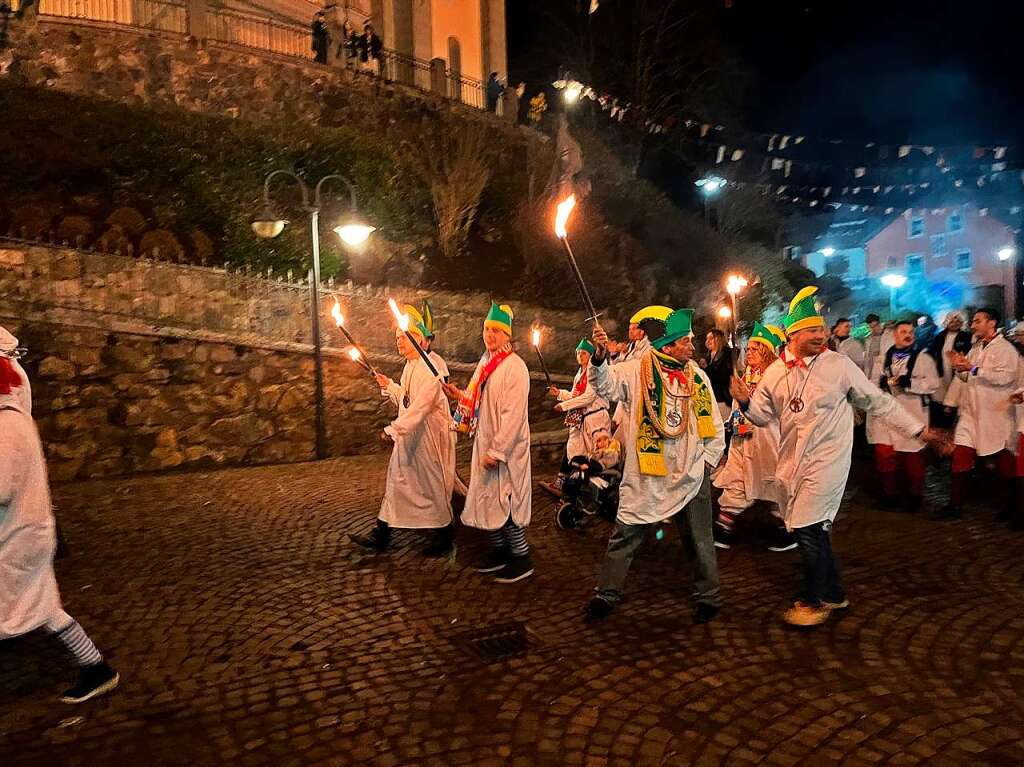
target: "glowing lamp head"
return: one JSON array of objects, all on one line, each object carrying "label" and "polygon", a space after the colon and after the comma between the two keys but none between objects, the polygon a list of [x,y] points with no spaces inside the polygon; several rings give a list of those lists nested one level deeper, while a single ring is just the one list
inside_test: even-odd
[{"label": "glowing lamp head", "polygon": [[407,315],[401,312],[397,304],[393,298],[389,298],[388,303],[391,310],[396,319],[399,328],[403,333],[408,331],[409,324],[409,320]]},{"label": "glowing lamp head", "polygon": [[582,94],[582,88],[580,84],[574,81],[568,84],[565,89],[563,95],[565,102],[569,104],[576,103]]},{"label": "glowing lamp head", "polygon": [[830,246],[825,246],[827,247],[822,248],[821,252],[824,257],[828,258],[833,256],[836,252],[834,248]]},{"label": "glowing lamp head", "polygon": [[341,309],[340,305],[336,299],[331,311],[332,316],[338,327],[341,327],[344,323],[344,318]]},{"label": "glowing lamp head", "polygon": [[718,316],[723,319],[729,319],[732,315],[731,309],[727,306],[722,306],[718,311]]},{"label": "glowing lamp head", "polygon": [[576,204],[576,199],[574,194],[571,195],[558,204],[555,223],[555,232],[558,237],[563,239],[567,237],[567,231],[566,227],[567,221],[572,211]]},{"label": "glowing lamp head", "polygon": [[366,242],[370,235],[374,232],[376,228],[358,221],[350,221],[333,228],[345,245],[356,247],[361,245]]},{"label": "glowing lamp head", "polygon": [[1015,257],[1016,251],[1014,247],[1010,246],[1006,246],[998,250],[997,256],[1000,261],[1007,261]]},{"label": "glowing lamp head", "polygon": [[716,194],[725,187],[726,181],[720,177],[712,175],[698,179],[695,184],[705,196],[710,197]]},{"label": "glowing lamp head", "polygon": [[881,283],[885,286],[890,288],[897,289],[901,287],[906,283],[907,279],[904,275],[898,274],[885,274],[880,279]]},{"label": "glowing lamp head", "polygon": [[740,275],[728,275],[726,283],[726,290],[731,295],[736,295],[742,291],[749,284],[746,278]]},{"label": "glowing lamp head", "polygon": [[532,330],[532,345],[539,348],[540,343],[541,339],[541,335],[540,330],[536,328]]}]

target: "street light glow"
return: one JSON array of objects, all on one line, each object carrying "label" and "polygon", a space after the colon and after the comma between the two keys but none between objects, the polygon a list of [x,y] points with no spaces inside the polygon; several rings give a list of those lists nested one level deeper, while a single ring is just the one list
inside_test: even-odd
[{"label": "street light glow", "polygon": [[718,311],[718,316],[723,319],[729,319],[732,315],[731,309],[727,306],[721,306]]},{"label": "street light glow", "polygon": [[345,244],[352,246],[358,246],[363,244],[375,230],[375,227],[356,221],[352,221],[340,225],[334,228],[334,230]]},{"label": "street light glow", "polygon": [[834,248],[830,246],[825,246],[821,251],[822,255],[827,258],[833,256],[836,252]]},{"label": "street light glow", "polygon": [[883,285],[890,288],[897,289],[903,286],[907,280],[906,276],[900,274],[890,273],[882,276],[880,280]]},{"label": "street light glow", "polygon": [[726,180],[715,175],[711,175],[698,179],[695,184],[705,196],[711,197],[725,186]]},{"label": "street light glow", "polygon": [[575,81],[571,81],[564,89],[563,96],[566,103],[571,104],[577,102],[582,92],[582,85]]},{"label": "street light glow", "polygon": [[734,274],[728,276],[726,282],[726,290],[729,294],[734,296],[740,293],[744,288],[748,286],[748,282],[746,278],[741,275]]},{"label": "street light glow", "polygon": [[997,251],[997,256],[1000,261],[1007,261],[1015,257],[1016,253],[1016,249],[1011,246],[1005,246]]}]

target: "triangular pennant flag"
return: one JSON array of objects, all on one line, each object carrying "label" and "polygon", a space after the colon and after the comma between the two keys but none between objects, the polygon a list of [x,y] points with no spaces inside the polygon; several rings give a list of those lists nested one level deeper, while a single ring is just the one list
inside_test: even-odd
[{"label": "triangular pennant flag", "polygon": [[740,149],[733,150],[733,152],[731,157],[732,161],[738,161],[742,159],[744,155],[744,150]]},{"label": "triangular pennant flag", "polygon": [[996,147],[994,151],[994,156],[996,160],[1001,160],[1004,156],[1006,152],[1007,147],[1003,146],[1004,147]]},{"label": "triangular pennant flag", "polygon": [[794,143],[797,145],[801,144],[805,139],[806,138],[802,136],[798,136],[794,138]]},{"label": "triangular pennant flag", "polygon": [[863,177],[866,172],[866,167],[856,167],[854,170],[854,176],[857,178]]},{"label": "triangular pennant flag", "polygon": [[726,150],[726,148],[724,145],[720,145],[718,148],[716,160],[716,164],[720,164],[723,161]]},{"label": "triangular pennant flag", "polygon": [[911,150],[911,146],[907,145],[900,145],[898,152],[898,157],[902,158],[908,156]]},{"label": "triangular pennant flag", "polygon": [[790,139],[790,135],[783,135],[780,140],[779,149],[785,149]]},{"label": "triangular pennant flag", "polygon": [[774,151],[775,146],[776,135],[772,134],[769,138],[767,149],[768,153]]},{"label": "triangular pennant flag", "polygon": [[784,176],[788,178],[790,176],[792,165],[792,161],[786,159],[784,172]]}]

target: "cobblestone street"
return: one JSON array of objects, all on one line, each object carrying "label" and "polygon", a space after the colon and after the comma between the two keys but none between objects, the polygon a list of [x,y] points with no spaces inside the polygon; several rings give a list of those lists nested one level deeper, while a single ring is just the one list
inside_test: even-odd
[{"label": "cobblestone street", "polygon": [[[835,538],[853,607],[815,632],[785,630],[779,618],[798,576],[796,552],[773,554],[753,542],[719,554],[726,608],[710,626],[692,625],[691,578],[674,528],[641,550],[628,583],[628,602],[604,623],[587,627],[581,619],[607,539],[608,527],[598,522],[582,533],[560,531],[553,525],[553,500],[538,492],[530,534],[538,567],[535,577],[519,585],[497,586],[470,568],[485,539],[463,528],[455,561],[425,560],[419,536],[400,532],[393,553],[375,556],[358,552],[347,536],[370,527],[383,489],[385,459],[377,456],[298,465],[63,485],[54,496],[72,555],[56,566],[68,612],[79,619],[123,676],[119,691],[76,708],[55,701],[74,673],[58,644],[41,633],[0,644],[0,765],[75,765],[533,765],[842,764],[1021,765],[1024,761],[1024,538],[992,523],[990,512],[976,508],[963,522],[949,523],[867,510],[860,491],[841,515]],[[468,650],[465,634],[512,622],[524,623],[529,650],[519,658],[488,663]]]}]

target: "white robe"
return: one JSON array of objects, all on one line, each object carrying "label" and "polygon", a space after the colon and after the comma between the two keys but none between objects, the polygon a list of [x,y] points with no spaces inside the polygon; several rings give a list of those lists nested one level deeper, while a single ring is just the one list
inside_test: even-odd
[{"label": "white robe", "polygon": [[[749,437],[733,436],[725,465],[713,478],[713,484],[724,491],[718,503],[724,508],[735,509],[746,509],[759,500],[778,503],[779,490],[775,476],[778,459],[780,433],[778,421],[773,421],[766,426],[754,427]],[[734,400],[733,411],[740,409]]]},{"label": "white robe", "polygon": [[[452,421],[448,402],[440,385],[420,357],[405,364],[399,383],[392,382],[385,394],[398,407],[399,415],[384,430],[394,441],[379,518],[392,527],[420,529],[444,527],[452,521],[451,499],[455,481],[455,455],[456,435],[452,428]],[[449,371],[442,358],[431,352],[429,357],[441,376],[446,377]]]},{"label": "white robe", "polygon": [[[611,362],[612,365],[618,365],[633,360],[642,358],[651,348],[650,341],[645,337],[634,343],[616,360]],[[618,402],[614,402],[614,408],[611,420],[612,424],[613,438],[617,439],[621,441],[622,437],[621,427],[625,416],[625,411],[622,403]]]},{"label": "white robe", "polygon": [[[601,429],[608,430],[610,435],[611,421],[608,411],[608,402],[597,395],[590,383],[579,396],[573,397],[571,390],[559,390],[558,399],[558,411],[565,413],[575,409],[582,409],[584,417],[580,425],[569,428],[566,450],[566,458],[571,459],[580,455],[590,456],[593,450],[595,432]],[[580,369],[574,378],[573,391],[577,386],[584,373]]]},{"label": "white robe", "polygon": [[51,507],[44,455],[38,432],[30,416],[22,411],[15,396],[0,397],[0,640],[22,635],[43,625],[63,609],[52,564],[56,544],[55,523]]},{"label": "white robe", "polygon": [[1010,398],[1016,388],[1021,363],[1019,354],[1010,342],[1001,336],[997,336],[986,346],[977,340],[967,356],[972,365],[977,367],[977,374],[955,375],[944,402],[947,406],[959,408],[959,416],[954,436],[954,444],[973,448],[979,456],[993,455],[1005,449],[1016,451],[1016,410]]},{"label": "white robe", "polygon": [[[473,446],[471,476],[464,510],[461,517],[463,524],[485,530],[499,530],[511,516],[513,522],[522,527],[529,525],[531,517],[532,485],[528,407],[530,379],[526,363],[514,352],[500,364],[486,382],[481,393],[479,421]],[[496,468],[489,470],[483,466],[483,459],[489,456],[499,462]],[[490,355],[486,353],[478,365],[478,372],[488,362]]]},{"label": "white robe", "polygon": [[[865,359],[865,366],[868,379],[877,386],[879,382],[886,352],[894,345],[894,333],[890,330],[884,330],[880,338],[879,352],[872,360]],[[875,416],[868,413],[865,420],[865,433],[867,444],[882,444],[881,440],[887,437],[888,433],[881,426],[880,420]]]},{"label": "white robe", "polygon": [[[781,513],[789,530],[836,519],[849,473],[853,440],[854,406],[885,419],[890,425],[909,435],[917,434],[926,424],[898,406],[893,398],[868,381],[861,368],[845,356],[826,349],[816,358],[804,359],[809,368],[787,368],[782,357],[769,367],[751,398],[746,415],[753,424],[763,427],[777,419],[780,425],[779,460],[776,473]],[[805,406],[798,414],[790,410],[789,403],[798,394]]]},{"label": "white robe", "polygon": [[[705,467],[714,468],[720,460],[725,447],[724,428],[718,408],[712,406],[711,413],[715,427],[715,437],[698,438],[696,417],[692,407],[688,408],[689,422],[687,431],[677,439],[663,441],[664,457],[668,472],[667,476],[644,475],[640,471],[636,445],[639,409],[643,406],[643,385],[640,358],[612,366],[590,364],[588,380],[599,396],[621,402],[625,415],[620,431],[625,460],[621,485],[617,521],[626,524],[650,524],[669,518],[678,512],[696,496],[704,479]],[[687,367],[690,377],[696,371],[707,384],[713,406],[715,397],[708,377],[691,362]],[[669,391],[678,392],[679,384],[671,381]]]},{"label": "white robe", "polygon": [[[893,394],[898,405],[925,424],[929,421],[929,409],[922,399],[933,395],[940,389],[941,381],[934,359],[929,353],[922,351],[917,357],[912,375],[910,388]],[[927,446],[922,440],[903,434],[881,420],[876,419],[875,432],[876,444],[889,445],[898,452],[918,452]],[[898,361],[893,359],[892,375],[900,377],[905,375],[908,360]]]}]

